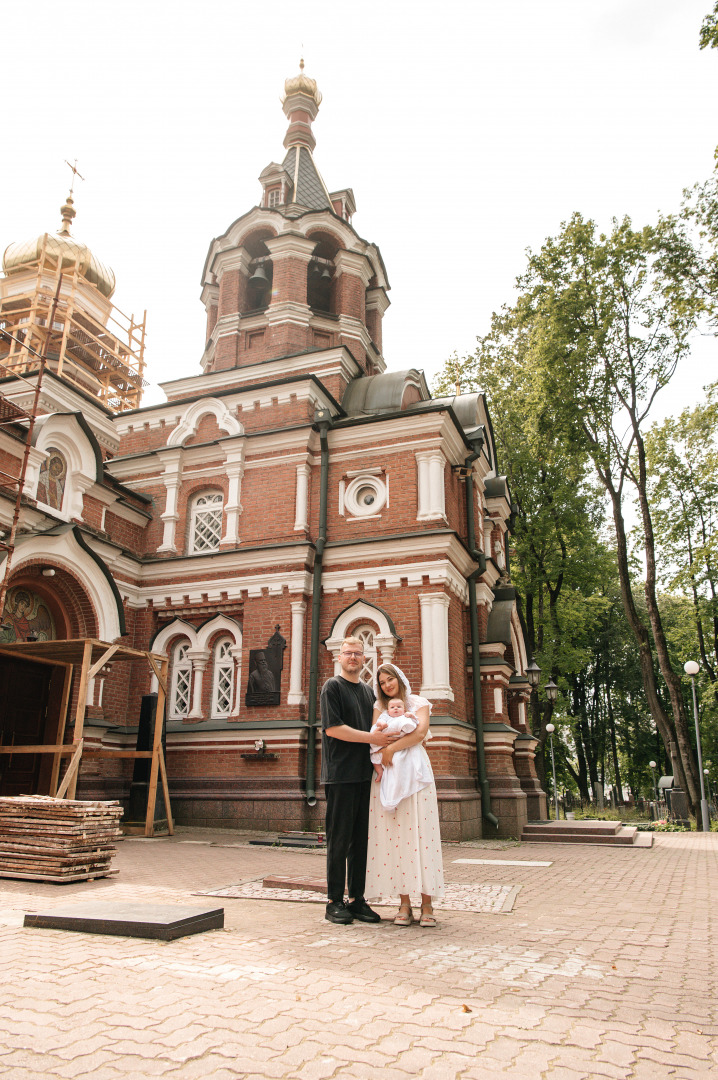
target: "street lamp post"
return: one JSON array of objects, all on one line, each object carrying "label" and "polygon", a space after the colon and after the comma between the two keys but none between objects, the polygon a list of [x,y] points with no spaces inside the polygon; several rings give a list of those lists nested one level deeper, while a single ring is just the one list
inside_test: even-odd
[{"label": "street lamp post", "polygon": [[701,804],[702,826],[704,832],[710,832],[710,819],[708,805],[705,795],[704,776],[698,714],[695,678],[701,668],[696,661],[689,661],[684,664],[684,670],[691,679],[697,753],[701,795]]},{"label": "street lamp post", "polygon": [[533,659],[526,669],[526,677],[532,689],[536,689],[538,687],[541,673],[541,670]]},{"label": "street lamp post", "polygon": [[658,813],[658,796],[656,782],[656,776],[655,771],[657,764],[653,759],[649,763],[649,767],[651,768],[652,774],[654,793],[654,800],[655,810],[656,816]]}]

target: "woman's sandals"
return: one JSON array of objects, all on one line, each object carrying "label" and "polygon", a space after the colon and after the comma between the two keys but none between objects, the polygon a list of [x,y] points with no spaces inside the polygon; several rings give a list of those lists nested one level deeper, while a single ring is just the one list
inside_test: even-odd
[{"label": "woman's sandals", "polygon": [[426,928],[434,928],[437,926],[437,922],[433,912],[433,908],[429,907],[428,909],[422,908],[421,915],[419,922],[419,926]]},{"label": "woman's sandals", "polygon": [[402,905],[399,910],[393,921],[395,926],[406,927],[411,925],[413,921],[413,914],[411,906],[407,907]]}]

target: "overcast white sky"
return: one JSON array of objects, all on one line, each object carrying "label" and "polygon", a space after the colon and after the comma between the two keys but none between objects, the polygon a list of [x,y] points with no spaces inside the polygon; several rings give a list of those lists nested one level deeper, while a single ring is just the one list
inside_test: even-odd
[{"label": "overcast white sky", "polygon": [[[330,190],[352,186],[359,207],[353,222],[359,234],[379,245],[389,273],[392,305],[385,317],[384,353],[390,368],[421,367],[430,381],[453,351],[469,353],[494,311],[511,298],[514,279],[523,268],[526,247],[538,247],[576,209],[607,226],[612,216],[630,215],[638,226],[679,205],[682,188],[707,178],[715,164],[718,50],[698,50],[699,28],[713,0],[443,0],[442,4],[388,0],[286,2],[151,0],[34,0],[33,5],[5,4],[2,17],[5,110],[0,247],[57,228],[70,174],[63,161],[76,159],[85,182],[77,182],[75,235],[115,270],[118,283],[114,301],[126,313],[148,310],[146,405],[165,399],[156,383],[197,373],[206,335],[199,280],[210,241],[259,200],[258,174],[268,162],[282,159],[286,121],[279,104],[285,78],[296,73],[301,53],[325,98],[315,123],[316,160]],[[716,377],[715,342],[703,339],[662,405],[667,412],[691,403],[704,383]]]}]

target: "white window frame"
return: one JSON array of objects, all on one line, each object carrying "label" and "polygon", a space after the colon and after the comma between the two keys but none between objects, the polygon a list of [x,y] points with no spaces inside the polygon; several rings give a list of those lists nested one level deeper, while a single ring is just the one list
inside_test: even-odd
[{"label": "white window frame", "polygon": [[[170,715],[170,719],[185,719],[189,716],[192,705],[192,672],[193,668],[192,661],[188,654],[191,648],[191,643],[185,639],[181,639],[174,647],[172,653],[172,669]],[[178,698],[182,687],[186,687],[186,699],[184,703],[184,712],[178,708]]]},{"label": "white window frame", "polygon": [[[213,719],[226,719],[231,716],[235,690],[235,662],[232,649],[236,647],[233,639],[228,635],[223,635],[215,644],[213,651],[213,670],[211,715]],[[226,708],[220,708],[220,688],[223,674],[228,676],[228,692],[224,695],[226,699]]]},{"label": "white window frame", "polygon": [[351,637],[356,637],[364,642],[364,662],[358,677],[373,689],[378,665],[376,639],[378,635],[378,627],[369,623],[363,623],[351,631]]},{"label": "white window frame", "polygon": [[388,480],[383,477],[380,470],[372,470],[351,475],[348,481],[342,480],[340,485],[339,500],[339,510],[342,515],[348,515],[347,520],[369,520],[381,517],[381,513],[389,504],[389,495]]},{"label": "white window frame", "polygon": [[[189,538],[189,554],[203,553],[218,550],[221,543],[224,514],[224,497],[222,491],[212,490],[199,493],[192,499],[190,511]],[[217,522],[216,535],[216,543],[211,545],[203,542],[199,547],[197,531],[203,521],[212,518]]]}]

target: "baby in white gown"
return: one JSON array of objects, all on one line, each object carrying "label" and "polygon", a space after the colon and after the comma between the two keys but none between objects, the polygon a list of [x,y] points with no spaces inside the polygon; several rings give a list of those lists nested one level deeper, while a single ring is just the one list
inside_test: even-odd
[{"label": "baby in white gown", "polygon": [[[398,751],[393,755],[392,765],[387,767],[382,765],[382,748],[374,744],[370,744],[370,755],[376,774],[376,781],[381,783],[380,792],[380,800],[385,811],[393,813],[402,800],[429,785],[433,782],[433,774],[426,754],[422,752],[421,742],[415,745]],[[394,698],[389,701],[386,710],[379,715],[370,732],[385,731],[402,735],[411,733],[417,726],[416,717],[411,713],[407,713],[402,699]]]}]

